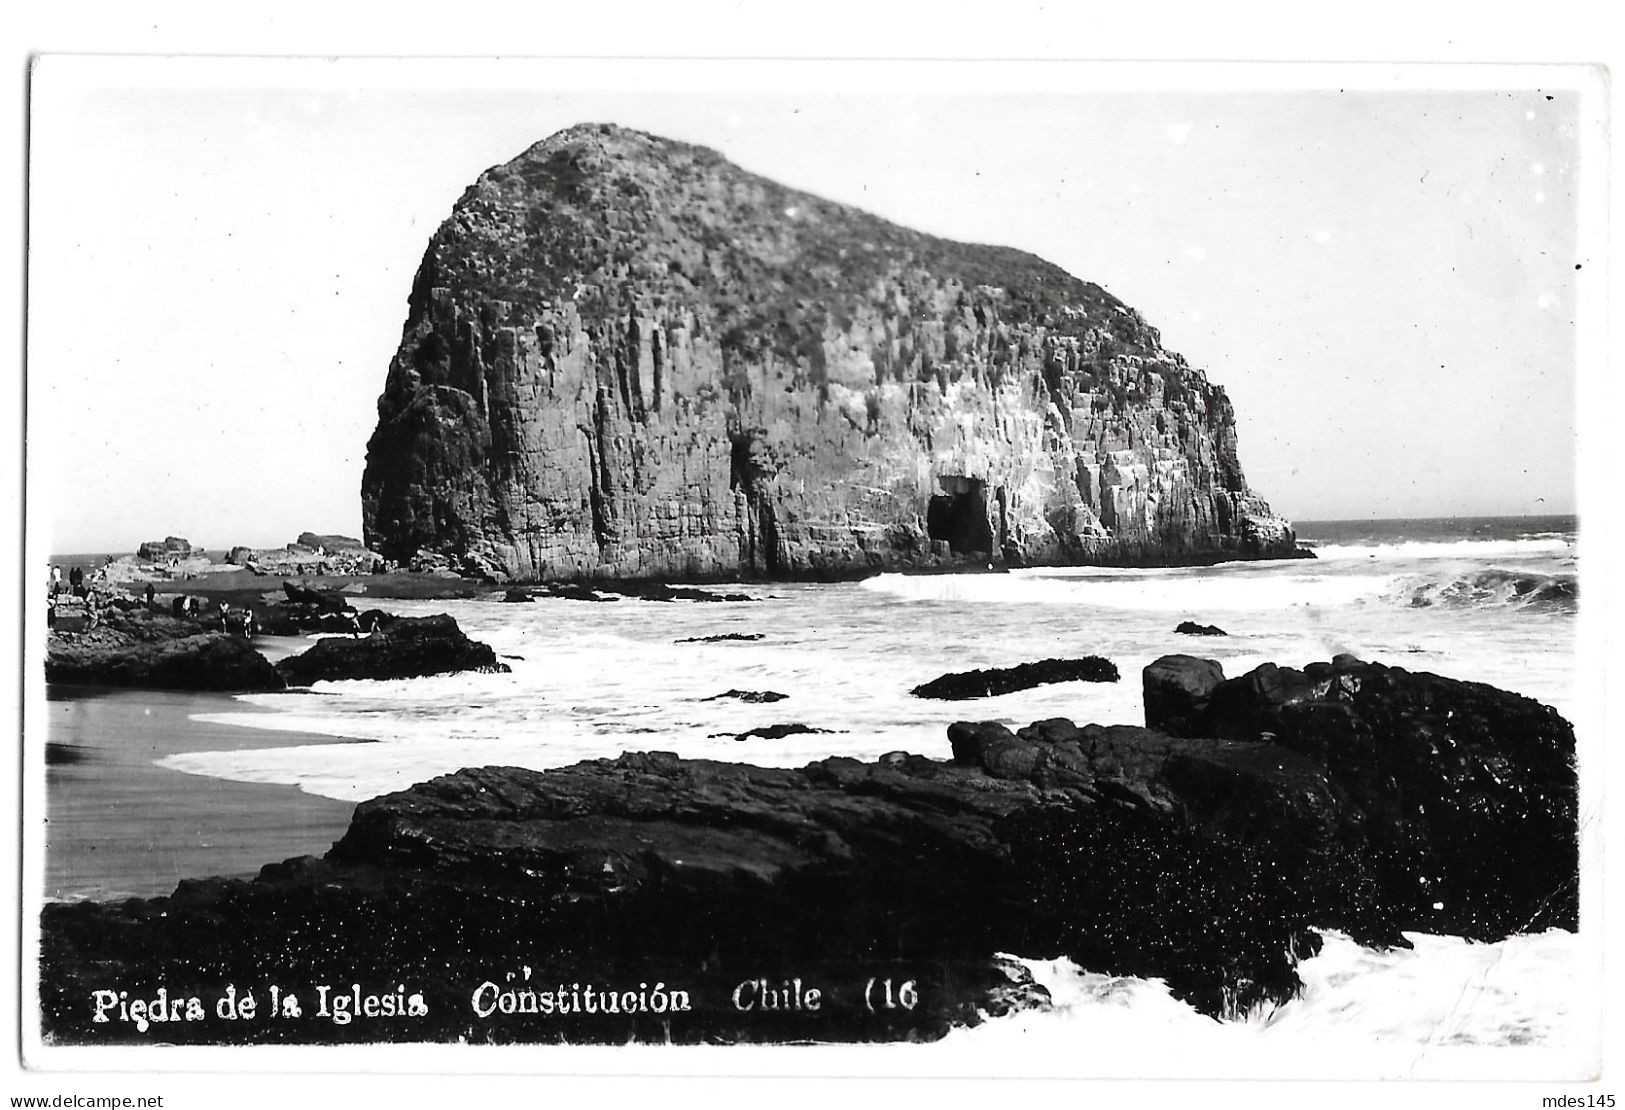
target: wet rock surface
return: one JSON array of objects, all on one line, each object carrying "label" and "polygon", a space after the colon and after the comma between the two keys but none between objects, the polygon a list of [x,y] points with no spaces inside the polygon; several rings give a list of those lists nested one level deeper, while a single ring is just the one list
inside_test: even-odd
[{"label": "wet rock surface", "polygon": [[[895,752],[870,762],[831,757],[792,771],[639,752],[544,772],[496,767],[466,769],[359,805],[347,833],[325,857],[267,866],[254,881],[187,881],[166,899],[48,905],[43,912],[42,1013],[46,1035],[64,1043],[153,1039],[126,1022],[93,1023],[95,990],[219,992],[228,984],[267,987],[418,994],[425,1012],[409,1019],[179,1022],[155,1034],[174,1041],[667,1041],[932,1038],[985,1012],[1046,1002],[998,953],[1070,958],[1093,971],[1164,977],[1175,995],[1216,1016],[1289,997],[1298,986],[1294,962],[1318,947],[1312,928],[1342,928],[1364,944],[1403,943],[1402,929],[1488,937],[1575,925],[1576,819],[1572,729],[1552,709],[1488,687],[1346,659],[1293,671],[1268,666],[1216,685],[1193,735],[1047,719],[1015,731],[996,723],[959,722],[949,729],[950,762]],[[657,986],[686,1007],[657,1015],[637,1002]],[[600,987],[598,1011],[557,1005],[584,985]],[[525,1011],[524,991],[549,993],[550,1012]],[[788,1004],[817,988],[818,1008]],[[605,1013],[604,987],[623,1009]]]}]

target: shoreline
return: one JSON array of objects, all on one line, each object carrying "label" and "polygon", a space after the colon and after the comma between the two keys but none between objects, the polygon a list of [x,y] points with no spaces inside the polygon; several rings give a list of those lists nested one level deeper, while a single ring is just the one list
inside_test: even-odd
[{"label": "shoreline", "polygon": [[167,756],[189,752],[283,747],[298,744],[345,744],[357,741],[317,734],[267,731],[191,720],[194,715],[213,711],[262,712],[228,694],[54,686],[47,696],[44,896],[46,901],[111,900],[172,894],[180,881],[204,875],[254,875],[266,864],[294,856],[323,854],[347,829],[354,805],[309,794],[294,786],[237,782],[187,774],[156,763]]},{"label": "shoreline", "polygon": [[[367,602],[398,600],[477,600],[510,588],[579,586],[614,592],[617,583],[639,588],[655,585],[706,587],[733,585],[761,587],[779,584],[846,584],[890,574],[917,577],[956,575],[1000,575],[1023,569],[1090,567],[1146,570],[1311,560],[1317,558],[1310,548],[1300,543],[1293,555],[1254,555],[1231,551],[1172,552],[1157,558],[1110,558],[1020,561],[964,559],[934,563],[835,567],[795,574],[689,573],[601,576],[581,575],[558,578],[483,580],[479,578],[414,572],[290,575],[257,573],[246,569],[208,570],[183,578],[137,576],[124,584],[133,597],[141,592],[137,587],[152,583],[160,609],[177,597],[191,596],[258,611],[272,593],[280,596],[284,580],[308,589],[346,594],[352,606],[363,608]],[[102,559],[111,555],[53,557],[53,561]]]}]

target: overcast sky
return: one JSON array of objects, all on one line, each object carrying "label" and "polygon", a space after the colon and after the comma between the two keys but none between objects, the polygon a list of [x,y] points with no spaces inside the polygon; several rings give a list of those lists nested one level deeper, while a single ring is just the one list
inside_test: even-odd
[{"label": "overcast sky", "polygon": [[302,530],[360,532],[359,484],[376,402],[404,320],[407,292],[428,237],[478,173],[577,121],[611,121],[712,147],[747,169],[938,235],[1025,248],[1103,286],[1143,312],[1172,348],[1226,387],[1237,406],[1242,464],[1253,488],[1291,519],[1573,512],[1578,151],[1576,93],[1506,84],[1484,91],[1322,89],[1144,88],[1144,77],[1075,80],[1064,67],[933,66],[736,66],[462,67],[47,59],[35,76],[30,190],[29,445],[31,496],[47,507],[54,551],[121,550],[172,533],[208,547],[282,545]]}]

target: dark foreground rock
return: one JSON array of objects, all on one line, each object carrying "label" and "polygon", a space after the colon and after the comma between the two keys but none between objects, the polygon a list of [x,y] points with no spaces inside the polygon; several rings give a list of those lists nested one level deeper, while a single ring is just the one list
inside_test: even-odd
[{"label": "dark foreground rock", "polygon": [[[1340,811],[1361,816],[1355,834],[1365,895],[1347,910],[1408,929],[1489,939],[1555,924],[1573,929],[1577,911],[1577,803],[1573,729],[1552,707],[1488,686],[1339,656],[1298,670],[1267,664],[1213,687],[1194,714],[1162,715],[1163,727],[1182,735],[1224,737],[1316,760],[1336,784]],[[1147,719],[1153,717],[1153,695],[1147,679]]]},{"label": "dark foreground rock", "polygon": [[911,693],[917,697],[947,700],[962,700],[999,695],[1046,684],[1077,681],[1116,682],[1120,677],[1114,664],[1103,658],[1091,656],[1077,659],[1050,659],[1010,667],[950,673],[914,688]]},{"label": "dark foreground rock", "polygon": [[101,627],[83,632],[52,632],[48,639],[45,668],[47,684],[95,685],[155,689],[237,692],[261,692],[282,690],[285,684],[272,665],[242,638],[217,632],[201,633],[196,622],[176,620],[165,615],[109,610]]},{"label": "dark foreground rock", "polygon": [[[1236,709],[1210,721],[1246,735],[1178,737],[1144,728],[1042,720],[1016,732],[987,722],[951,726],[952,762],[895,753],[870,762],[834,757],[792,771],[640,753],[543,772],[506,768],[467,769],[358,806],[349,830],[325,857],[267,866],[256,879],[186,882],[165,899],[47,905],[42,915],[41,1012],[45,1035],[58,1043],[463,1040],[474,1042],[879,1040],[934,1037],[987,1011],[1044,1001],[994,953],[1070,958],[1093,971],[1163,977],[1175,994],[1214,1016],[1289,997],[1299,987],[1294,961],[1318,948],[1315,928],[1344,928],[1362,943],[1402,943],[1401,929],[1495,936],[1576,924],[1573,732],[1554,711],[1486,687],[1347,660],[1294,672],[1262,669],[1224,686]],[[130,1000],[199,999],[198,1018],[142,1026],[120,1015],[120,991]],[[218,1018],[218,1000],[253,992],[257,1017]],[[270,1015],[272,989],[297,996],[300,1017]]]},{"label": "dark foreground rock", "polygon": [[1187,620],[1181,622],[1173,631],[1177,634],[1203,636],[1225,636],[1229,635],[1223,629],[1213,625],[1207,625]]},{"label": "dark foreground rock", "polygon": [[305,652],[279,661],[275,667],[289,685],[308,685],[316,681],[343,679],[396,679],[471,670],[508,671],[489,646],[469,639],[448,614],[417,618],[396,618],[369,635],[358,637],[336,637],[321,640]]},{"label": "dark foreground rock", "polygon": [[1206,709],[1213,690],[1225,680],[1222,666],[1214,661],[1186,655],[1167,655],[1156,660],[1142,671],[1144,714],[1147,727],[1184,735],[1200,732],[1205,720]]}]

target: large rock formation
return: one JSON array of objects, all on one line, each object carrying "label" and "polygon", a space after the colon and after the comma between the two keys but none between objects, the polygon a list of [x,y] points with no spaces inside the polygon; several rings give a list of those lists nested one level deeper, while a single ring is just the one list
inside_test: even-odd
[{"label": "large rock formation", "polygon": [[181,537],[169,536],[161,541],[146,541],[139,545],[137,555],[139,559],[150,562],[161,562],[168,558],[187,559],[192,553],[192,547],[189,541]]},{"label": "large rock formation", "polygon": [[566,129],[479,177],[432,238],[412,288],[404,334],[382,394],[362,487],[366,545],[397,561],[428,551],[523,578],[803,576],[969,561],[1182,563],[1294,554],[1295,535],[1247,486],[1238,460],[1233,411],[1224,391],[1170,351],[1138,313],[1096,286],[1022,251],[940,240],[747,173],[712,151],[604,124]]},{"label": "large rock formation", "polygon": [[[951,763],[896,752],[873,762],[831,757],[792,771],[636,752],[544,772],[509,768],[466,769],[359,805],[347,833],[324,858],[267,866],[256,880],[187,882],[163,900],[47,905],[42,916],[41,1011],[45,1034],[59,1041],[573,1041],[858,1040],[930,1037],[1009,1003],[1010,983],[995,953],[1070,958],[1089,970],[1164,978],[1176,995],[1215,1016],[1288,997],[1299,987],[1295,959],[1318,948],[1317,928],[1341,928],[1364,944],[1404,944],[1403,930],[1495,937],[1576,924],[1576,794],[1572,729],[1554,710],[1492,688],[1345,659],[1292,672],[1269,666],[1217,686],[1197,714],[1214,736],[1175,736],[1145,728],[1042,720],[1014,733],[995,722],[951,725]],[[119,1015],[121,999],[214,998],[252,988],[263,1008],[272,984],[300,996],[301,1016],[221,1021],[214,1009],[148,1030]],[[682,992],[682,1008],[642,1009],[640,992]],[[1149,690],[1171,689],[1174,672],[1202,661],[1167,659]],[[381,1009],[383,997],[420,1000],[416,1016]],[[324,993],[357,1000],[338,1022]],[[765,1003],[813,990],[819,1006]],[[1207,687],[1216,667],[1198,667],[1183,686]]]}]

